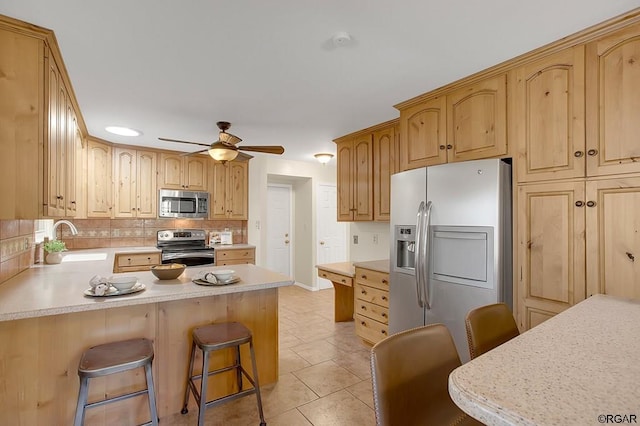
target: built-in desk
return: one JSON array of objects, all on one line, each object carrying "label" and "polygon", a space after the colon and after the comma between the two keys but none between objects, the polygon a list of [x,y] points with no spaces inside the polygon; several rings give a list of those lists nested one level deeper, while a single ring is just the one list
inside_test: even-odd
[{"label": "built-in desk", "polygon": [[335,289],[334,304],[334,318],[335,322],[353,321],[354,312],[354,301],[353,278],[355,274],[355,268],[351,262],[340,262],[328,264],[316,265],[319,277],[327,279],[331,281]]},{"label": "built-in desk", "polygon": [[594,295],[491,351],[454,370],[449,377],[449,392],[454,402],[468,414],[488,425],[566,425],[635,424],[640,418],[640,301],[623,299],[602,295]]}]

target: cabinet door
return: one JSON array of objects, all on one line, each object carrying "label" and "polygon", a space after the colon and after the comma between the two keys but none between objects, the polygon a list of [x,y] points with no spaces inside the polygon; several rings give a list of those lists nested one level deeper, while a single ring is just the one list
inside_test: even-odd
[{"label": "cabinet door", "polygon": [[128,149],[114,148],[114,174],[115,190],[113,195],[114,203],[114,217],[119,218],[125,218],[136,217],[136,179],[137,159],[135,150]]},{"label": "cabinet door", "polygon": [[147,151],[137,151],[136,158],[137,162],[136,177],[137,184],[136,191],[136,210],[137,217],[146,218],[155,218],[157,214],[157,188],[156,184],[157,178],[157,156],[155,152]]},{"label": "cabinet door", "polygon": [[567,49],[516,69],[510,73],[510,81],[513,95],[511,99],[509,120],[510,126],[510,138],[515,144],[517,151],[516,157],[518,178],[518,182],[535,181],[585,176],[584,67],[584,46],[579,46],[571,49]]},{"label": "cabinet door", "polygon": [[520,186],[518,192],[518,265],[519,283],[517,304],[518,308],[517,317],[520,329],[525,330],[577,303],[585,298],[585,211],[584,182],[562,182]]},{"label": "cabinet door", "polygon": [[87,176],[87,217],[111,217],[112,213],[112,173],[111,169],[112,159],[112,151],[110,146],[93,140],[89,140],[88,145]]},{"label": "cabinet door", "polygon": [[82,150],[82,138],[77,121],[77,116],[70,100],[67,104],[67,128],[68,134],[66,156],[67,163],[66,166],[66,176],[65,180],[66,184],[65,191],[65,216],[70,217],[77,217],[79,193],[77,184],[80,178],[78,171],[82,169],[78,169],[79,155]]},{"label": "cabinet door", "polygon": [[400,163],[401,171],[447,162],[446,137],[446,97],[437,97],[400,111]]},{"label": "cabinet door", "polygon": [[227,191],[227,165],[220,162],[214,162],[212,169],[213,181],[211,190],[210,209],[210,219],[223,219],[227,218],[227,210],[230,210],[227,206],[227,199],[226,195]]},{"label": "cabinet door", "polygon": [[237,162],[233,161],[228,163],[227,168],[228,170],[227,203],[229,207],[228,218],[236,220],[248,220],[248,162]]},{"label": "cabinet door", "polygon": [[179,190],[183,189],[182,175],[183,159],[180,155],[176,154],[161,153],[160,157],[160,161],[158,185],[159,188],[170,189],[175,189]]},{"label": "cabinet door", "polygon": [[60,97],[59,74],[58,68],[52,58],[48,58],[48,77],[47,75],[48,93],[47,105],[48,111],[48,120],[47,133],[45,147],[45,161],[46,165],[45,174],[45,209],[44,214],[47,216],[60,216],[64,215],[59,211],[59,182],[63,178],[58,169],[59,164],[58,160],[60,140],[60,133],[59,128],[60,124],[59,95]]},{"label": "cabinet door", "polygon": [[184,157],[183,174],[183,184],[186,189],[193,191],[207,191],[207,169],[209,165],[209,158],[204,156],[194,156],[192,157]]},{"label": "cabinet door", "polygon": [[[594,181],[587,181],[587,206],[586,210],[587,228],[587,295],[601,293],[628,298],[640,299],[640,215],[640,178],[631,178]],[[639,257],[639,264],[635,263],[635,257]]]},{"label": "cabinet door", "polygon": [[640,57],[640,24],[636,24],[587,45],[587,142],[587,176],[635,172],[640,172],[640,119]]},{"label": "cabinet door", "polygon": [[397,148],[395,134],[395,126],[390,127],[373,133],[373,148],[374,168],[373,177],[374,220],[379,221],[390,221],[390,182],[391,174],[397,171],[395,168],[395,161],[397,154]]},{"label": "cabinet door", "polygon": [[459,89],[447,95],[447,157],[449,162],[495,157],[507,154],[506,125],[506,75],[500,75]]},{"label": "cabinet door", "polygon": [[349,141],[341,141],[337,143],[337,219],[339,221],[352,221],[354,216],[353,211],[353,191],[352,168],[352,157],[353,143],[350,139]]},{"label": "cabinet door", "polygon": [[369,133],[354,140],[353,151],[352,173],[353,185],[353,208],[355,208],[353,220],[358,221],[373,221],[373,148],[372,137]]}]

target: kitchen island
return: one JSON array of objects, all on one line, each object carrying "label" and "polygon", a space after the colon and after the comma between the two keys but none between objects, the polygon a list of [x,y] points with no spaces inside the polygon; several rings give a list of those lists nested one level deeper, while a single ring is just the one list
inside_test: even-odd
[{"label": "kitchen island", "polygon": [[449,392],[454,402],[468,414],[488,425],[579,425],[625,423],[637,423],[640,412],[640,366],[638,362],[640,327],[640,301],[598,294],[583,301],[530,330],[454,370],[449,377]]},{"label": "kitchen island", "polygon": [[[0,410],[7,425],[71,424],[78,392],[77,365],[82,352],[93,345],[136,337],[145,337],[154,341],[155,355],[153,370],[160,418],[181,411],[190,346],[190,331],[196,326],[214,322],[239,321],[252,330],[261,384],[276,382],[278,375],[278,287],[294,284],[290,278],[250,264],[232,266],[241,282],[225,286],[198,286],[191,281],[199,271],[216,269],[216,267],[190,267],[176,280],[160,281],[150,272],[127,273],[136,276],[146,287],[144,291],[128,295],[108,297],[89,297],[84,294],[93,275],[111,276],[115,252],[132,249],[97,249],[68,252],[60,265],[37,265],[0,285]],[[146,399],[142,397],[87,410],[86,424],[139,424],[149,419]],[[105,394],[114,395],[144,386],[143,372],[127,372],[90,381],[89,401]],[[232,388],[233,376],[212,378],[209,399]],[[212,368],[230,361],[233,354],[222,352],[213,358]],[[243,363],[249,362],[248,349],[243,354]]]}]

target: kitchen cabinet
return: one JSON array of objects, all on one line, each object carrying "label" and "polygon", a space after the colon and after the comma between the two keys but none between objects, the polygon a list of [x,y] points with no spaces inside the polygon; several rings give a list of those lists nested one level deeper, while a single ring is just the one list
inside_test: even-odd
[{"label": "kitchen cabinet", "polygon": [[42,215],[43,149],[43,127],[45,113],[44,86],[45,75],[44,60],[44,41],[20,31],[0,18],[0,86],[0,139],[2,146],[2,154],[0,158],[0,192],[2,199],[0,206],[0,219],[37,219]]},{"label": "kitchen cabinet", "polygon": [[226,163],[218,162],[214,162],[212,169],[211,198],[211,208],[210,219],[223,219],[248,220],[248,161],[231,161]]},{"label": "kitchen cabinet", "polygon": [[400,140],[401,170],[408,170],[447,162],[446,137],[446,97],[439,96],[400,110]]},{"label": "kitchen cabinet", "polygon": [[373,207],[373,147],[372,136],[369,132],[355,137],[347,137],[336,140],[337,148],[337,188],[338,196],[337,221],[370,221],[374,220]]},{"label": "kitchen cabinet", "polygon": [[356,266],[355,270],[354,309],[354,315],[356,334],[364,340],[372,344],[374,344],[388,336],[389,291],[389,274]]},{"label": "kitchen cabinet", "polygon": [[152,266],[161,264],[161,253],[156,251],[154,252],[141,252],[138,251],[134,252],[123,252],[115,253],[114,260],[113,273],[119,273],[141,271],[149,271]]},{"label": "kitchen cabinet", "polygon": [[157,214],[156,170],[157,166],[156,153],[152,151],[145,151],[123,148],[114,148],[114,179],[115,183],[114,202],[115,208],[114,217],[119,218],[128,217],[155,218]]},{"label": "kitchen cabinet", "polygon": [[89,138],[87,146],[87,217],[99,217],[108,218],[112,217],[112,189],[113,185],[112,178],[112,148],[110,144],[93,138]]},{"label": "kitchen cabinet", "polygon": [[527,182],[579,177],[584,177],[586,169],[585,134],[585,116],[584,45],[563,50],[512,70],[509,74],[511,92],[509,117],[510,137],[516,149],[517,177],[518,182]]},{"label": "kitchen cabinet", "polygon": [[215,247],[215,265],[218,266],[245,264],[255,264],[255,248],[219,248]]},{"label": "kitchen cabinet", "polygon": [[48,124],[46,131],[44,150],[46,183],[44,197],[45,215],[57,217],[65,216],[70,217],[76,216],[78,209],[78,199],[79,195],[76,182],[81,178],[77,172],[79,168],[77,164],[81,155],[83,139],[78,124],[76,112],[73,106],[70,95],[59,68],[52,55],[47,48],[45,59],[46,68],[48,75],[45,81],[46,91],[48,96],[46,106],[48,110]]},{"label": "kitchen cabinet", "polygon": [[640,27],[640,23],[636,23],[592,42],[586,45],[586,96],[587,172],[588,176],[595,176],[626,173],[640,172],[640,119],[640,101]]},{"label": "kitchen cabinet", "polygon": [[160,153],[160,164],[158,174],[158,189],[171,189],[197,191],[207,191],[207,171],[210,166],[210,158],[202,155],[184,156],[179,154],[167,153]]},{"label": "kitchen cabinet", "polygon": [[373,195],[374,209],[373,213],[375,221],[390,221],[390,215],[391,175],[399,170],[398,165],[399,158],[398,151],[399,145],[398,141],[399,133],[399,127],[397,123],[374,132],[373,133]]}]

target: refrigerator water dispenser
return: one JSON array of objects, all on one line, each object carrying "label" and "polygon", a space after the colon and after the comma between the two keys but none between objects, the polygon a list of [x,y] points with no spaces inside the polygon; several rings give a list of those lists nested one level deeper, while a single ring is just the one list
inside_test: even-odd
[{"label": "refrigerator water dispenser", "polygon": [[394,261],[395,259],[394,268],[396,271],[411,274],[415,274],[415,247],[416,225],[399,225],[395,227],[394,250]]}]

